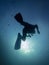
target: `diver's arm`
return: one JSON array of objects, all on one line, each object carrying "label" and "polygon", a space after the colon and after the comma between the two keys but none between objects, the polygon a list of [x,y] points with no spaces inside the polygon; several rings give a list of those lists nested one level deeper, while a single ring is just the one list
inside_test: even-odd
[{"label": "diver's arm", "polygon": [[37,33],[40,34],[40,33],[37,23],[35,26],[36,30],[37,28]]}]

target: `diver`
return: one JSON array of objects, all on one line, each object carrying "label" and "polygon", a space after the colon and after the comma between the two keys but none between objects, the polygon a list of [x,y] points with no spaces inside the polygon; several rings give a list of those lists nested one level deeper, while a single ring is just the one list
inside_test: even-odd
[{"label": "diver", "polygon": [[[19,40],[17,40],[18,41],[17,44],[19,44],[21,42],[22,39],[24,41],[26,40],[26,37],[30,37],[33,36],[33,34],[35,34],[36,33],[36,29],[38,34],[40,34],[40,31],[39,31],[38,25],[36,24],[35,25],[30,24],[24,21],[22,16],[21,13],[18,13],[14,17],[17,21],[19,23],[24,26],[23,30],[22,30],[22,35],[20,33],[18,33],[18,37],[20,39],[20,41]],[[20,42],[18,43],[18,42]]]}]

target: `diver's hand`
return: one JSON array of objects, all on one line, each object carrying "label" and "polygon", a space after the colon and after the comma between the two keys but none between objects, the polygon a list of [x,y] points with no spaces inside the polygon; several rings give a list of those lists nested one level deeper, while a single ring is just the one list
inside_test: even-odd
[{"label": "diver's hand", "polygon": [[40,31],[38,31],[38,34],[40,34]]}]

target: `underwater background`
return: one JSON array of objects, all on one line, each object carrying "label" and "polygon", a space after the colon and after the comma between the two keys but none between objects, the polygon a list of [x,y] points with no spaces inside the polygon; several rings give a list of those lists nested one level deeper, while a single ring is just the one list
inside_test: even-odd
[{"label": "underwater background", "polygon": [[[0,65],[49,65],[49,0],[0,0]],[[37,34],[37,33],[32,36],[31,38],[27,38],[26,41],[27,42],[23,42],[23,40],[21,46],[23,47],[25,43],[28,44],[30,45],[28,45],[29,47],[29,52],[25,52],[28,50],[26,49],[23,50],[23,48],[19,50],[15,50],[14,48],[16,39],[17,39],[17,36],[20,31],[21,35],[22,33],[23,26],[18,23],[14,18],[15,14],[18,13],[19,11],[22,15],[24,20],[25,21],[31,24],[38,24],[40,32],[40,34]]]}]

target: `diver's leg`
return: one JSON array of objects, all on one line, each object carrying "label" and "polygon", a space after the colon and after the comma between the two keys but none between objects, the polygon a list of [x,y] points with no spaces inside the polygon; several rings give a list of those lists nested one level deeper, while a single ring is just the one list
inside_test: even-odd
[{"label": "diver's leg", "polygon": [[26,39],[26,33],[24,31],[22,36],[20,33],[18,33],[20,40],[21,38],[24,42]]},{"label": "diver's leg", "polygon": [[22,40],[25,41],[26,39],[26,34],[27,33],[23,32]]},{"label": "diver's leg", "polygon": [[36,23],[35,27],[37,30],[38,34],[40,34],[40,32],[37,24]]},{"label": "diver's leg", "polygon": [[17,39],[15,43],[14,49],[17,50],[21,48],[21,36],[19,32],[17,38]]},{"label": "diver's leg", "polygon": [[25,41],[26,39],[27,33],[26,32],[26,28],[24,28],[22,32],[22,40]]}]

